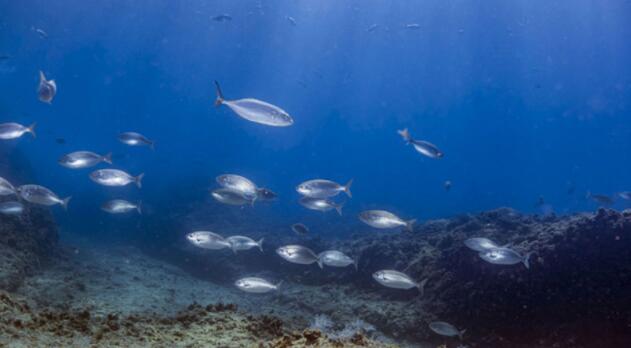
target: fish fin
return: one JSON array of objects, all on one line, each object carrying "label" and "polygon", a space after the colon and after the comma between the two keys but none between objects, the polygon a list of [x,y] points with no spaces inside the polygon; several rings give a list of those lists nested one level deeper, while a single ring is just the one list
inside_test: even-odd
[{"label": "fish fin", "polygon": [[528,269],[530,269],[530,265],[529,261],[530,257],[531,256],[533,252],[528,252],[524,257],[522,263],[523,261],[524,266]]},{"label": "fish fin", "polygon": [[334,207],[337,212],[341,217],[342,215],[342,209],[344,205],[344,203],[339,203],[341,204],[334,205]]},{"label": "fish fin", "polygon": [[413,219],[406,221],[405,230],[411,232],[413,232],[413,226],[416,222],[416,219]]},{"label": "fish fin", "polygon": [[237,254],[237,250],[235,246],[233,245],[231,245],[231,249],[235,255]]},{"label": "fish fin", "polygon": [[46,78],[44,72],[40,70],[39,73],[39,77],[40,83],[46,81]]},{"label": "fish fin", "polygon": [[254,206],[254,204],[258,197],[258,195],[256,195],[251,199],[250,204],[252,206]]},{"label": "fish fin", "polygon": [[220,106],[224,101],[225,100],[220,86],[217,80],[214,81],[216,88],[216,95],[215,106]]},{"label": "fish fin", "polygon": [[262,246],[264,239],[265,238],[261,238],[257,243],[257,245],[261,252],[263,252],[263,248]]},{"label": "fish fin", "polygon": [[26,128],[26,131],[30,133],[35,139],[36,137],[35,128],[37,124],[38,123],[34,122]]},{"label": "fish fin", "polygon": [[110,164],[112,164],[112,152],[107,153],[104,157],[103,155],[103,162]]},{"label": "fish fin", "polygon": [[423,296],[425,291],[424,289],[426,284],[428,280],[428,278],[425,279],[423,279],[419,284],[418,282],[417,287],[421,296]]},{"label": "fish fin", "polygon": [[142,180],[145,174],[143,172],[133,179],[135,179],[135,182],[138,188],[142,188]]},{"label": "fish fin", "polygon": [[404,128],[403,130],[399,130],[397,131],[399,135],[403,137],[404,141],[409,144],[411,141],[411,136],[410,136],[408,128]]},{"label": "fish fin", "polygon": [[357,256],[353,261],[354,266],[356,271],[358,271],[358,266],[360,258],[360,256]]},{"label": "fish fin", "polygon": [[138,213],[138,214],[142,215],[142,201],[138,201],[137,206],[136,204],[136,209]]},{"label": "fish fin", "polygon": [[318,257],[317,263],[320,268],[323,269],[323,263],[321,259],[319,258]]},{"label": "fish fin", "polygon": [[343,188],[344,192],[347,194],[349,198],[352,198],[352,194],[350,189],[354,179],[350,179]]},{"label": "fish fin", "polygon": [[460,331],[458,335],[460,340],[462,340],[464,335],[465,334],[467,330],[465,329],[464,329]]},{"label": "fish fin", "polygon": [[67,211],[68,204],[72,197],[70,196],[62,200],[61,204],[65,211],[66,209]]},{"label": "fish fin", "polygon": [[285,281],[283,280],[280,281],[275,285],[277,289],[278,291],[279,289],[283,283]]}]

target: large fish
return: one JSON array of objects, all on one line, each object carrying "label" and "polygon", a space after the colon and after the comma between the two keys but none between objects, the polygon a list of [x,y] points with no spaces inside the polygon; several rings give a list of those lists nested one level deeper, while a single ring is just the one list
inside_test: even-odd
[{"label": "large fish", "polygon": [[57,92],[57,88],[55,80],[47,80],[43,72],[41,70],[39,73],[38,97],[39,100],[45,103],[51,104]]},{"label": "large fish", "polygon": [[245,292],[252,293],[266,293],[271,291],[278,290],[280,285],[282,284],[282,281],[277,284],[273,284],[268,281],[261,278],[253,277],[247,277],[239,279],[235,282],[235,286],[239,289]]},{"label": "large fish", "polygon": [[250,180],[242,176],[233,174],[225,174],[217,177],[216,180],[218,184],[224,188],[237,192],[241,193],[242,196],[252,201],[257,200],[259,188]]},{"label": "large fish", "polygon": [[30,133],[35,139],[36,135],[34,129],[36,125],[36,122],[27,127],[20,124],[11,122],[12,123],[6,123],[0,124],[0,140],[6,140],[15,139],[20,137],[26,133]]},{"label": "large fish", "polygon": [[207,231],[196,231],[190,233],[186,235],[186,239],[191,243],[196,246],[200,248],[213,250],[217,250],[231,247],[230,243],[223,237],[213,232]]},{"label": "large fish", "polygon": [[125,144],[132,146],[147,146],[154,150],[155,148],[154,142],[143,135],[139,133],[133,132],[124,132],[118,135],[119,141]]},{"label": "large fish", "polygon": [[1,177],[0,178],[0,196],[3,196],[16,194],[16,190],[14,186],[7,180]]},{"label": "large fish", "polygon": [[310,249],[306,247],[298,245],[286,245],[276,249],[276,253],[284,259],[292,263],[308,265],[315,263],[318,263],[319,268],[323,268],[323,265],[320,260],[318,256]]},{"label": "large fish", "polygon": [[109,153],[103,156],[97,154],[93,152],[87,151],[77,151],[65,155],[61,157],[58,161],[59,164],[65,167],[73,169],[77,169],[91,167],[103,162],[110,164],[112,164],[112,155],[113,154]]},{"label": "large fish", "polygon": [[299,201],[299,203],[308,209],[313,210],[324,212],[335,209],[341,217],[342,213],[343,203],[338,204],[334,202],[327,199],[323,199],[307,197],[302,197]]},{"label": "large fish", "polygon": [[68,202],[70,201],[71,197],[67,197],[63,199],[59,198],[56,194],[47,188],[39,185],[23,185],[19,187],[18,186],[17,191],[22,198],[28,202],[41,205],[50,206],[57,204],[59,204],[65,209],[67,209]]},{"label": "large fish", "polygon": [[426,141],[418,140],[413,139],[410,134],[407,128],[405,129],[397,131],[403,138],[407,144],[412,144],[416,150],[418,152],[428,157],[433,158],[443,158],[444,154],[438,147],[431,143]]},{"label": "large fish", "polygon": [[255,99],[249,98],[234,100],[226,100],[224,97],[218,82],[215,80],[217,99],[216,97],[215,106],[226,105],[239,116],[249,121],[269,126],[282,127],[291,126],[294,122],[292,118],[287,112],[280,108],[271,104]]},{"label": "large fish", "polygon": [[446,322],[440,321],[436,321],[429,324],[429,328],[434,332],[440,335],[448,337],[459,337],[461,340],[466,330],[459,330],[453,325]]},{"label": "large fish", "polygon": [[530,268],[529,261],[532,252],[529,252],[523,256],[514,250],[509,248],[503,247],[488,249],[479,253],[479,255],[483,260],[492,264],[503,265],[512,265],[520,263],[523,263],[528,270]]},{"label": "large fish", "polygon": [[364,211],[359,214],[359,219],[363,222],[367,224],[372,227],[382,229],[387,229],[399,227],[402,227],[409,231],[413,231],[413,224],[417,221],[413,219],[406,221],[402,219],[394,214],[390,212],[382,210],[367,210],[369,211]]},{"label": "large fish", "polygon": [[358,266],[357,260],[352,259],[352,258],[340,251],[334,250],[326,250],[317,255],[319,259],[322,264],[333,267],[346,267],[352,264],[357,271]]},{"label": "large fish", "polygon": [[350,189],[353,182],[352,179],[348,181],[346,185],[343,186],[335,182],[329,180],[321,179],[315,179],[306,181],[300,184],[296,187],[296,191],[302,195],[306,197],[317,198],[328,198],[333,197],[337,195],[341,192],[345,192],[349,198],[353,196],[352,195]]},{"label": "large fish", "polygon": [[381,270],[373,273],[373,277],[376,281],[382,285],[390,288],[401,289],[408,289],[417,288],[422,296],[424,293],[424,289],[427,279],[425,279],[418,283],[405,274],[394,270]]},{"label": "large fish", "polygon": [[133,210],[137,210],[138,214],[142,214],[141,201],[135,204],[125,200],[120,199],[111,200],[106,202],[102,204],[101,209],[109,213],[114,214],[119,214],[126,213]]},{"label": "large fish", "polygon": [[232,236],[225,238],[230,244],[231,248],[235,253],[240,250],[248,250],[255,247],[259,248],[260,251],[263,252],[262,244],[265,238],[261,238],[258,242],[248,237],[244,236],[240,236]]},{"label": "large fish", "polygon": [[139,189],[142,187],[141,182],[144,176],[144,172],[135,177],[123,171],[115,169],[101,169],[95,171],[90,174],[90,178],[95,182],[102,185],[107,186],[125,186],[131,183],[135,183]]}]

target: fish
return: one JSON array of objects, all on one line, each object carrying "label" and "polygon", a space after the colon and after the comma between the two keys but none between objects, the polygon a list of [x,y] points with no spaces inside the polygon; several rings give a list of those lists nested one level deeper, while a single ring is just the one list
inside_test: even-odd
[{"label": "fish", "polygon": [[7,54],[0,54],[0,60],[7,60],[11,58],[11,56]]},{"label": "fish", "polygon": [[452,182],[448,180],[446,180],[443,185],[445,190],[447,191],[451,191],[450,190],[452,186]]},{"label": "fish", "polygon": [[226,239],[230,244],[232,250],[235,253],[240,250],[248,250],[254,247],[258,247],[261,252],[263,252],[262,244],[265,238],[261,238],[258,242],[248,237],[244,236],[231,236],[226,238]]},{"label": "fish", "polygon": [[260,200],[269,201],[274,200],[276,199],[278,195],[274,192],[271,190],[267,188],[259,188],[257,191],[257,198]]},{"label": "fish", "polygon": [[618,195],[621,198],[627,200],[631,200],[631,191],[622,191],[624,192],[619,192]]},{"label": "fish", "polygon": [[127,145],[134,146],[148,146],[150,149],[155,150],[155,143],[143,135],[139,133],[135,132],[123,132],[118,135],[118,140],[123,143]]},{"label": "fish", "polygon": [[286,16],[286,18],[288,21],[292,26],[296,26],[297,24],[296,20],[292,17],[290,16]]},{"label": "fish", "polygon": [[27,127],[17,123],[9,122],[11,123],[6,123],[0,124],[0,140],[7,140],[20,138],[24,133],[29,133],[35,138],[37,137],[34,130],[36,126],[36,122]]},{"label": "fish", "polygon": [[106,202],[102,204],[101,209],[109,213],[114,214],[120,214],[129,212],[133,210],[137,210],[138,214],[142,214],[141,203],[140,201],[136,204],[130,202],[125,200],[119,199],[115,199]]},{"label": "fish", "polygon": [[77,169],[91,167],[103,162],[108,164],[112,164],[112,153],[110,152],[103,156],[97,154],[93,152],[87,151],[77,151],[65,155],[61,157],[58,161],[59,164],[65,167],[73,169]]},{"label": "fish", "polygon": [[462,339],[466,329],[462,330],[458,330],[457,328],[450,324],[446,322],[440,321],[436,321],[429,324],[429,328],[434,332],[440,335],[449,337],[453,337],[457,336]]},{"label": "fish", "polygon": [[388,229],[392,228],[401,227],[408,231],[413,231],[413,226],[417,219],[413,219],[406,221],[392,213],[384,210],[368,210],[360,213],[358,218],[363,222],[372,227],[380,229]]},{"label": "fish", "polygon": [[92,172],[89,176],[95,182],[101,185],[108,186],[125,186],[131,183],[135,183],[138,188],[142,188],[142,180],[144,176],[144,172],[135,177],[121,170],[115,169],[101,169]]},{"label": "fish", "polygon": [[36,28],[32,27],[32,31],[33,30],[43,39],[47,39],[49,35],[48,34],[48,33],[43,30],[39,28]]},{"label": "fish", "polygon": [[334,267],[346,267],[350,265],[354,265],[356,271],[358,268],[358,262],[340,251],[334,250],[327,250],[318,254],[318,258],[323,265]]},{"label": "fish", "polygon": [[217,177],[216,180],[218,184],[224,188],[240,193],[244,197],[249,200],[251,200],[253,204],[258,197],[258,187],[250,180],[242,176],[233,174],[225,174]]},{"label": "fish", "polygon": [[21,215],[24,210],[24,205],[21,203],[17,201],[6,201],[0,203],[0,212],[1,214],[10,215]]},{"label": "fish", "polygon": [[71,198],[70,196],[63,199],[61,199],[53,192],[47,188],[39,185],[31,185],[23,185],[18,187],[17,191],[20,197],[21,197],[28,202],[41,205],[50,206],[57,204],[60,204],[66,211],[69,202]]},{"label": "fish", "polygon": [[217,97],[215,101],[215,106],[226,105],[240,117],[252,122],[269,126],[278,127],[284,127],[291,126],[294,122],[292,117],[284,110],[274,105],[253,98],[249,98],[234,100],[226,100],[223,95],[219,83],[215,81]]},{"label": "fish", "polygon": [[474,251],[480,252],[484,252],[491,249],[506,247],[510,244],[504,246],[500,246],[491,240],[486,238],[478,237],[469,238],[464,241],[465,246]]},{"label": "fish", "polygon": [[602,204],[608,206],[613,204],[614,202],[612,198],[607,195],[599,194],[593,194],[589,191],[586,196],[586,198],[590,199],[600,204]]},{"label": "fish", "polygon": [[42,102],[49,104],[51,104],[57,92],[57,88],[55,80],[47,80],[45,75],[43,71],[39,71],[38,99]]},{"label": "fish", "polygon": [[324,212],[335,209],[340,216],[342,215],[342,210],[344,203],[338,204],[334,202],[327,199],[323,199],[307,197],[303,197],[298,201],[301,205],[308,209],[313,210]]},{"label": "fish", "polygon": [[291,227],[292,231],[299,235],[304,235],[309,234],[310,231],[309,230],[307,226],[301,223],[294,223],[296,224],[292,224]]},{"label": "fish", "polygon": [[286,245],[276,249],[276,253],[284,259],[289,262],[298,264],[309,265],[315,263],[317,263],[320,268],[323,268],[323,265],[320,260],[318,256],[310,249],[306,247],[299,245]]},{"label": "fish", "polygon": [[523,263],[528,270],[530,268],[529,261],[532,252],[529,252],[523,256],[514,250],[506,247],[499,247],[497,248],[493,248],[482,251],[479,254],[480,258],[487,262],[492,264],[503,265],[512,265],[520,263]]},{"label": "fish", "polygon": [[219,22],[230,21],[232,20],[232,17],[228,14],[220,14],[213,17],[212,16],[212,20]]},{"label": "fish", "polygon": [[375,23],[375,24],[370,25],[366,30],[368,32],[372,32],[376,30],[379,26],[379,25]]},{"label": "fish", "polygon": [[240,192],[225,188],[220,188],[211,191],[211,195],[214,199],[223,204],[240,206],[245,205],[249,205],[253,204],[253,200],[246,197]]},{"label": "fish", "polygon": [[411,24],[406,24],[405,27],[406,29],[415,30],[420,29],[420,25],[416,23],[409,23]]},{"label": "fish", "polygon": [[332,181],[323,179],[314,179],[303,182],[296,187],[296,191],[303,196],[313,198],[328,198],[336,196],[341,192],[344,192],[350,198],[352,198],[352,194],[350,189],[354,179],[349,180],[344,186]]},{"label": "fish", "polygon": [[424,288],[426,284],[428,279],[425,279],[418,283],[405,274],[394,270],[381,270],[373,273],[373,277],[377,282],[386,287],[398,289],[402,289],[406,290],[414,288],[418,289],[421,295],[425,294],[424,293]]},{"label": "fish", "polygon": [[0,196],[4,196],[16,194],[16,190],[14,186],[7,180],[2,177],[0,177]]},{"label": "fish", "polygon": [[282,282],[282,281],[275,285],[264,279],[255,277],[248,277],[239,279],[235,282],[235,286],[239,289],[245,292],[252,293],[265,293],[273,291],[278,290]]},{"label": "fish", "polygon": [[231,248],[231,244],[225,239],[221,236],[213,232],[207,231],[196,231],[190,233],[186,235],[186,239],[191,243],[196,246],[200,248],[212,250],[219,250],[225,248]]},{"label": "fish", "polygon": [[403,138],[406,144],[412,144],[416,150],[418,152],[428,157],[436,159],[444,157],[444,153],[435,145],[426,141],[416,140],[411,137],[407,128],[402,130],[398,130],[398,132]]}]

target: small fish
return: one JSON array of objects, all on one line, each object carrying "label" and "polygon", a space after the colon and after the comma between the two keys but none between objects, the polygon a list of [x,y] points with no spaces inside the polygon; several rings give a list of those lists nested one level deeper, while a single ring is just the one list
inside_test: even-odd
[{"label": "small fish", "polygon": [[101,209],[109,213],[114,214],[120,214],[129,212],[133,210],[137,210],[138,214],[142,214],[141,205],[140,201],[136,204],[130,202],[125,200],[120,199],[111,200],[106,202],[102,204]]},{"label": "small fish", "polygon": [[219,250],[225,248],[230,248],[231,244],[225,239],[221,236],[213,232],[207,231],[196,231],[190,233],[186,235],[187,240],[194,245],[200,248],[212,250]]},{"label": "small fish", "polygon": [[425,279],[419,283],[418,283],[413,280],[407,275],[401,272],[393,270],[381,270],[373,273],[373,277],[376,281],[382,285],[391,288],[408,290],[407,289],[417,288],[422,296],[424,293],[424,289],[427,279]]},{"label": "small fish", "polygon": [[213,17],[212,18],[213,20],[218,22],[231,21],[232,19],[232,17],[228,14],[220,14]]},{"label": "small fish", "polygon": [[35,139],[36,135],[34,130],[37,123],[34,123],[27,127],[17,123],[4,123],[0,125],[0,140],[7,140],[19,138],[26,133],[30,133]]},{"label": "small fish", "polygon": [[350,199],[352,196],[350,189],[354,179],[349,180],[346,185],[343,186],[335,182],[329,180],[321,179],[314,179],[303,182],[296,187],[296,191],[302,195],[306,197],[315,198],[328,198],[333,197],[337,195],[341,192],[345,192]]},{"label": "small fish", "polygon": [[38,99],[45,103],[51,104],[57,92],[57,88],[55,80],[47,80],[43,72],[39,70]]},{"label": "small fish", "polygon": [[223,204],[240,206],[247,205],[251,205],[254,201],[246,197],[240,192],[225,188],[215,189],[215,190],[211,191],[211,195],[214,199]]},{"label": "small fish", "polygon": [[438,158],[442,158],[444,155],[444,153],[438,149],[435,145],[426,141],[416,140],[411,137],[407,128],[397,131],[403,138],[407,144],[412,144],[416,150],[418,152],[428,157],[437,159]]},{"label": "small fish", "polygon": [[310,232],[306,225],[305,225],[301,223],[294,223],[296,224],[292,224],[291,227],[292,231],[299,235],[306,235]]},{"label": "small fish", "polygon": [[322,264],[333,267],[346,267],[352,264],[357,271],[358,265],[357,260],[355,260],[340,251],[334,250],[326,250],[317,255],[319,259]]},{"label": "small fish", "polygon": [[7,54],[0,54],[0,61],[5,60],[7,60],[11,58],[11,56]]},{"label": "small fish", "polygon": [[257,196],[259,200],[269,201],[274,200],[277,198],[277,194],[269,189],[265,188],[259,188],[257,191]]},{"label": "small fish", "polygon": [[406,24],[405,27],[407,29],[413,30],[417,30],[420,29],[420,25],[416,23],[409,23],[411,24]]},{"label": "small fish", "polygon": [[58,161],[59,164],[65,167],[73,169],[77,169],[91,167],[103,162],[110,164],[112,164],[111,152],[103,156],[99,155],[95,153],[88,151],[78,151],[62,156]]},{"label": "small fish", "polygon": [[479,253],[479,255],[483,260],[492,264],[503,265],[512,265],[520,263],[523,263],[528,270],[530,268],[529,261],[532,252],[528,252],[525,256],[523,256],[514,250],[509,248],[503,247],[494,248],[485,250]]},{"label": "small fish", "polygon": [[450,190],[452,186],[452,182],[450,180],[446,180],[443,185],[445,190],[447,191],[451,191]]},{"label": "small fish", "polygon": [[373,24],[369,26],[366,30],[368,32],[372,32],[376,30],[379,26],[378,24]]},{"label": "small fish", "polygon": [[6,201],[0,203],[0,212],[1,214],[10,215],[21,215],[24,210],[24,208],[23,204],[17,201]]},{"label": "small fish", "polygon": [[53,192],[47,188],[39,185],[22,185],[17,188],[17,191],[22,198],[28,202],[41,205],[50,206],[57,204],[60,204],[65,210],[71,198],[72,197],[68,197],[61,199]]},{"label": "small fish", "polygon": [[470,238],[464,241],[465,246],[474,251],[480,252],[484,252],[490,249],[493,249],[505,247],[509,245],[504,246],[500,246],[491,240],[486,238],[478,237],[473,237],[475,238]]},{"label": "small fish", "polygon": [[293,17],[289,16],[286,16],[286,18],[288,21],[292,26],[296,26],[297,25],[296,21]]},{"label": "small fish", "polygon": [[313,210],[324,212],[335,209],[340,216],[342,215],[342,210],[344,203],[338,204],[329,200],[325,199],[314,198],[308,197],[303,197],[298,201],[301,205],[308,209]]},{"label": "small fish", "polygon": [[387,229],[399,227],[402,227],[408,231],[413,231],[413,226],[417,219],[413,219],[406,221],[392,213],[387,211],[381,210],[367,210],[369,211],[364,211],[359,214],[359,219],[363,222],[372,227],[382,229]]},{"label": "small fish", "polygon": [[455,327],[447,322],[440,321],[436,321],[429,324],[429,328],[434,332],[440,335],[450,337],[454,337],[458,336],[461,340],[466,330],[459,330]]},{"label": "small fish", "polygon": [[248,250],[257,246],[262,253],[263,251],[262,244],[265,238],[261,238],[258,242],[248,237],[244,236],[231,236],[226,238],[226,239],[230,244],[232,250],[235,253],[240,250]]},{"label": "small fish", "polygon": [[589,191],[586,196],[586,198],[590,199],[600,204],[608,206],[613,204],[614,202],[612,198],[607,195],[597,194],[593,194]]},{"label": "small fish", "polygon": [[132,146],[149,146],[150,149],[155,150],[155,146],[153,141],[148,139],[148,138],[141,134],[136,132],[124,132],[118,135],[119,141],[125,144]]},{"label": "small fish", "polygon": [[0,196],[3,196],[16,194],[16,190],[14,186],[7,180],[2,177],[0,177]]},{"label": "small fish", "polygon": [[234,100],[225,100],[222,92],[219,83],[215,80],[217,99],[216,97],[215,106],[226,105],[239,116],[249,121],[269,126],[278,127],[282,127],[291,126],[294,122],[292,117],[287,112],[276,106],[253,98],[249,98]]},{"label": "small fish", "polygon": [[631,191],[622,191],[624,192],[619,192],[618,195],[621,198],[627,200],[631,200]]},{"label": "small fish", "polygon": [[228,174],[217,176],[216,180],[218,184],[224,188],[237,192],[241,193],[241,195],[249,200],[251,200],[253,204],[258,197],[258,187],[250,180],[240,175]]},{"label": "small fish", "polygon": [[101,185],[108,186],[125,186],[131,183],[135,183],[139,189],[142,187],[141,182],[144,176],[144,172],[135,177],[121,170],[115,169],[101,169],[92,172],[89,176],[95,182]]},{"label": "small fish", "polygon": [[278,290],[282,282],[282,281],[275,285],[264,279],[255,277],[248,277],[237,280],[234,285],[239,289],[245,292],[252,293],[266,293],[272,291]]},{"label": "small fish", "polygon": [[286,245],[276,249],[276,253],[284,259],[292,263],[308,265],[315,263],[318,263],[319,268],[324,268],[320,260],[316,254],[310,249],[306,247],[298,245]]},{"label": "small fish", "polygon": [[50,36],[45,31],[39,28],[36,28],[32,27],[32,31],[33,30],[39,35],[41,39],[46,39]]}]

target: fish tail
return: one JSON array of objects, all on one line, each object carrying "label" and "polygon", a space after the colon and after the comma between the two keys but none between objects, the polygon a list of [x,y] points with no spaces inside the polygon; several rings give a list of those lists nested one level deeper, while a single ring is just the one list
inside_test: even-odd
[{"label": "fish tail", "polygon": [[282,280],[278,282],[275,286],[276,286],[277,290],[279,290],[279,289],[283,283],[284,281]]},{"label": "fish tail", "polygon": [[406,143],[410,143],[411,139],[408,128],[404,128],[403,130],[399,130],[397,131],[399,135],[401,135]]},{"label": "fish tail", "polygon": [[318,266],[322,269],[323,269],[323,263],[321,258],[318,258],[317,261]]},{"label": "fish tail", "polygon": [[215,106],[220,106],[224,101],[225,100],[220,86],[218,82],[218,81],[215,80],[214,83],[215,83],[216,91],[216,95]]},{"label": "fish tail", "polygon": [[466,329],[462,329],[464,330],[461,330],[458,334],[460,340],[462,340],[464,335],[465,334],[467,330]]},{"label": "fish tail", "polygon": [[263,248],[262,246],[264,239],[265,238],[261,238],[257,243],[257,245],[261,252],[263,252]]},{"label": "fish tail", "polygon": [[349,198],[352,198],[352,194],[350,189],[354,179],[350,179],[343,188],[344,192],[346,193]]},{"label": "fish tail", "polygon": [[235,255],[237,254],[237,250],[235,245],[233,243],[231,246],[231,249]]},{"label": "fish tail", "polygon": [[138,213],[138,214],[142,215],[142,201],[138,201],[137,206],[136,204],[136,209]]},{"label": "fish tail", "polygon": [[40,82],[46,81],[46,78],[44,72],[40,70],[39,73],[39,78]]},{"label": "fish tail", "polygon": [[427,278],[425,279],[423,279],[419,284],[418,282],[417,287],[421,296],[425,295],[424,294],[424,289],[426,284],[428,280]]},{"label": "fish tail", "polygon": [[256,195],[251,199],[250,204],[252,206],[254,206],[254,204],[258,197],[258,195]]},{"label": "fish tail", "polygon": [[112,152],[108,152],[105,156],[104,155],[102,161],[111,165],[112,163]]},{"label": "fish tail", "polygon": [[413,232],[413,226],[416,222],[416,219],[413,219],[406,221],[405,230],[409,232]]},{"label": "fish tail", "polygon": [[339,203],[341,204],[334,205],[334,207],[337,212],[341,217],[342,215],[342,211],[344,204],[345,203]]},{"label": "fish tail", "polygon": [[528,252],[524,257],[522,263],[523,261],[524,266],[528,269],[530,269],[530,265],[529,261],[530,257],[531,256],[533,252]]},{"label": "fish tail", "polygon": [[138,188],[142,188],[142,180],[145,174],[143,172],[133,179],[135,179],[135,182]]},{"label": "fish tail", "polygon": [[35,128],[37,124],[37,122],[34,122],[26,128],[26,131],[31,134],[35,139],[36,137]]},{"label": "fish tail", "polygon": [[70,196],[62,200],[60,204],[61,204],[65,211],[66,209],[67,211],[68,204],[72,197]]}]

